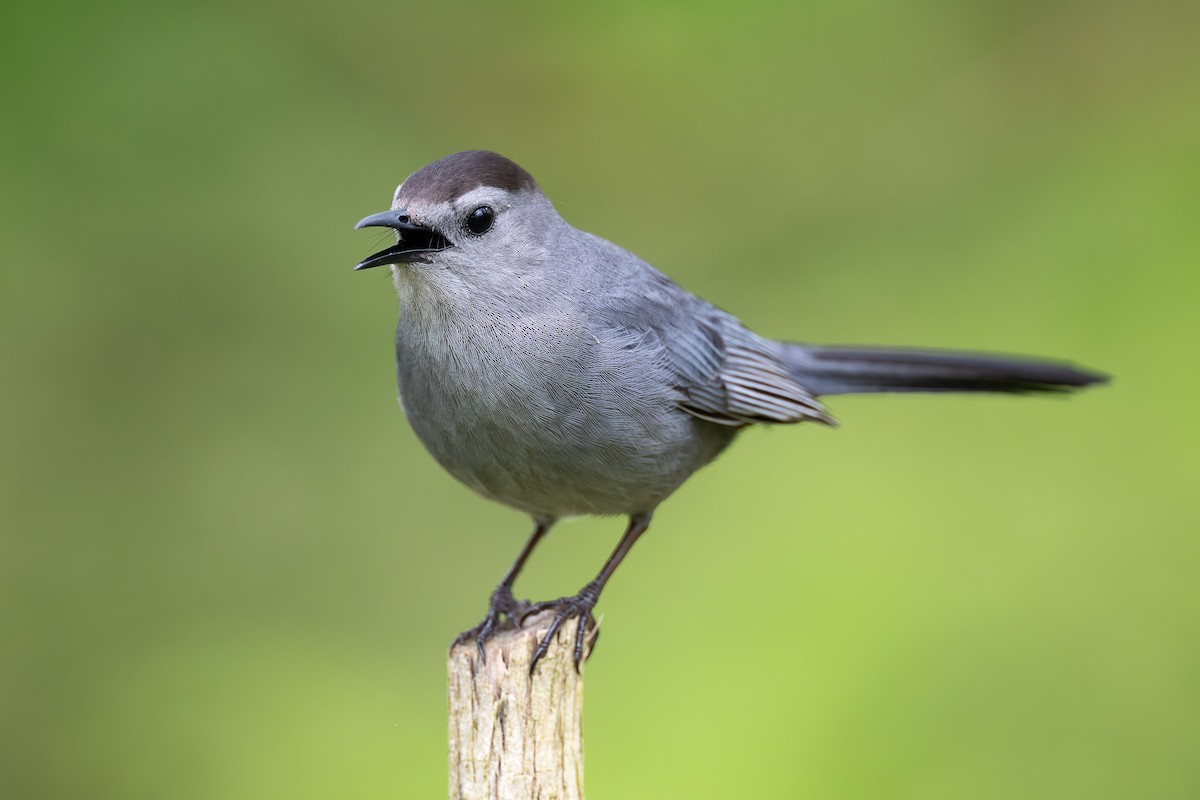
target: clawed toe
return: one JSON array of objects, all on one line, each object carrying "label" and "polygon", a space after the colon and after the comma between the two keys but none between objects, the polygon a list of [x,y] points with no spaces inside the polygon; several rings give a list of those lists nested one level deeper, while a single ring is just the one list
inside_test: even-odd
[{"label": "clawed toe", "polygon": [[538,662],[547,652],[564,622],[574,617],[581,618],[574,637],[573,661],[577,672],[580,670],[589,633],[592,633],[592,641],[594,646],[597,631],[595,619],[592,612],[598,596],[598,589],[589,583],[578,595],[535,604],[528,609],[527,617],[546,610],[553,610],[555,614],[547,631],[535,650],[530,665],[530,673],[534,671]]},{"label": "clawed toe", "polygon": [[530,609],[530,604],[526,601],[519,601],[514,598],[509,588],[501,585],[491,594],[488,611],[484,618],[478,625],[459,634],[452,643],[451,649],[474,639],[481,660],[485,660],[485,643],[500,631],[512,627],[519,628]]}]

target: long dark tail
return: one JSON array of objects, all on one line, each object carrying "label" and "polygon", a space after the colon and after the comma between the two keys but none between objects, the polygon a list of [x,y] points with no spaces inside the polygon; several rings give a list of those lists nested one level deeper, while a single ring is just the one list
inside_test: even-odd
[{"label": "long dark tail", "polygon": [[816,395],[889,392],[970,392],[1025,393],[1066,392],[1108,381],[1108,376],[1082,369],[1068,363],[1028,358],[957,352],[814,345],[781,343],[782,358],[795,380]]}]

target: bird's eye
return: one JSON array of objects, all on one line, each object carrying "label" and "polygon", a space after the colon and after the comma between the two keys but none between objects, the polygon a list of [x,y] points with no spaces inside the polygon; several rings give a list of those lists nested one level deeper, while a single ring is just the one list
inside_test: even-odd
[{"label": "bird's eye", "polygon": [[495,214],[492,208],[488,206],[479,206],[469,213],[466,219],[465,224],[469,232],[475,235],[481,235],[487,232],[491,227],[493,223]]}]

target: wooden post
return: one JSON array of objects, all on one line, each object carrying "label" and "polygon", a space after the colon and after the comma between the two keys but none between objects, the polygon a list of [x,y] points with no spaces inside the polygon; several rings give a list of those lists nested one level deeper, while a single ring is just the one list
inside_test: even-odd
[{"label": "wooden post", "polygon": [[451,649],[448,659],[449,741],[449,793],[451,800],[582,800],[582,676],[576,672],[573,661],[573,642],[579,620],[568,620],[531,676],[530,661],[535,648],[548,629],[552,611],[527,620],[522,630],[504,630],[485,645],[486,660],[481,663],[474,641]]}]

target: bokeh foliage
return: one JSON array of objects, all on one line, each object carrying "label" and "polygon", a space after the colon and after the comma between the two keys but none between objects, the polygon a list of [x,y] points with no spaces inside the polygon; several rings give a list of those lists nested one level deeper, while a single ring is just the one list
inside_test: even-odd
[{"label": "bokeh foliage", "polygon": [[[443,647],[481,614],[487,593],[528,532],[524,518],[470,496],[424,455],[394,404],[390,341],[395,306],[385,274],[349,272],[381,239],[350,226],[383,207],[408,171],[459,148],[495,148],[529,167],[573,223],[624,244],[768,335],[817,341],[954,346],[1067,356],[1116,374],[1115,385],[1068,401],[994,398],[841,398],[832,404],[844,427],[754,431],[668,502],[602,602],[605,634],[588,672],[588,793],[601,797],[1182,798],[1200,795],[1198,592],[1197,258],[1200,253],[1200,14],[1195,3],[1051,2],[568,4],[78,3],[8,4],[0,15],[3,359],[0,574],[0,794],[13,798],[439,797],[444,791]],[[616,519],[562,525],[517,589],[538,598],[571,592],[590,577],[620,533]]]}]

